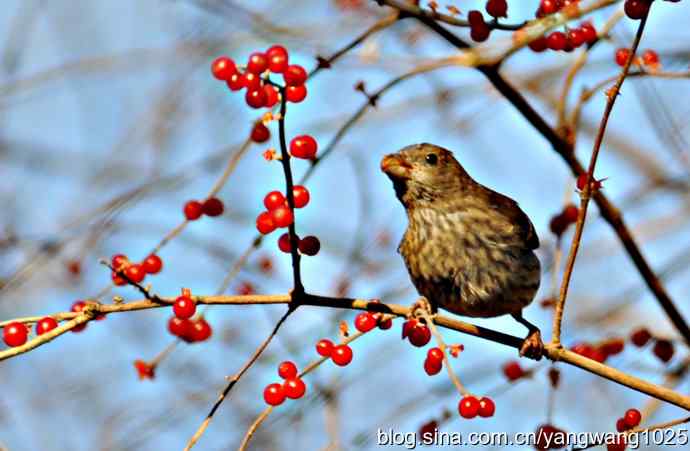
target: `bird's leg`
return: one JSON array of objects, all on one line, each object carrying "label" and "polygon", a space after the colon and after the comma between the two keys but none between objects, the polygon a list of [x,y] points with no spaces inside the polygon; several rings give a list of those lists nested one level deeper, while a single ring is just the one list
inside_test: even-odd
[{"label": "bird's leg", "polygon": [[520,350],[520,355],[526,357],[531,358],[536,360],[540,360],[543,354],[544,348],[544,344],[542,340],[539,328],[534,325],[525,319],[520,311],[520,313],[511,314],[514,319],[523,325],[528,328],[529,332],[523,343],[523,344]]},{"label": "bird's leg", "polygon": [[422,296],[413,304],[410,310],[410,317],[422,316],[417,314],[418,311],[421,310],[428,313],[432,319],[437,313],[437,307],[430,302],[427,298]]}]

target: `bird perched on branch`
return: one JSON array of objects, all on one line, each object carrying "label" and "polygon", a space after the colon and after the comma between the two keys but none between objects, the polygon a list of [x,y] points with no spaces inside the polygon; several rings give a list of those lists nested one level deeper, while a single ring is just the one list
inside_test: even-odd
[{"label": "bird perched on branch", "polygon": [[539,329],[522,317],[522,311],[533,299],[540,285],[540,263],[534,251],[540,244],[531,221],[515,201],[480,184],[473,180],[448,150],[428,143],[407,146],[395,154],[386,155],[381,162],[381,169],[392,181],[397,196],[405,208],[409,223],[398,249],[405,262],[412,281],[420,294],[427,298],[434,313],[438,307],[459,315],[488,318],[509,314],[530,330],[519,353],[540,359],[544,348]]}]

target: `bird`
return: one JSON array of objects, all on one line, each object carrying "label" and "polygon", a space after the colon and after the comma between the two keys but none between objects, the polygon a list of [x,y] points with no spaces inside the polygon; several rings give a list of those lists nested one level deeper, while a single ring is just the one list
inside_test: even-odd
[{"label": "bird", "polygon": [[434,315],[441,308],[454,314],[471,317],[490,318],[509,314],[529,330],[520,350],[520,355],[540,360],[544,348],[539,328],[525,319],[521,313],[533,300],[539,288],[541,276],[541,265],[535,251],[539,246],[539,239],[531,221],[514,200],[475,181],[455,158],[452,152],[435,144],[421,143],[408,146],[395,153],[384,156],[379,167],[391,179],[396,195],[406,210],[408,225],[398,247],[413,283],[420,295],[426,298]]}]

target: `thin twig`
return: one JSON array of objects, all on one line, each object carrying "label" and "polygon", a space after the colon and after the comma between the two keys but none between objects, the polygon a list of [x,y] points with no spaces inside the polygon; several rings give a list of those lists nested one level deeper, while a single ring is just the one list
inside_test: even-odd
[{"label": "thin twig", "polygon": [[270,334],[256,350],[250,358],[236,374],[229,378],[228,382],[202,423],[190,439],[184,449],[184,451],[189,451],[196,443],[206,430],[212,419],[215,413],[226,398],[232,389],[245,373],[256,361],[261,355],[278,331],[284,322],[294,310],[291,305],[276,324]]},{"label": "thin twig", "polygon": [[610,115],[638,48],[647,21],[648,13],[641,19],[631,50],[631,54],[623,68],[615,84],[607,93],[608,98],[598,131],[596,135],[594,145],[587,172],[585,186],[581,193],[581,199],[575,231],[566,264],[562,281],[559,298],[555,311],[553,322],[552,343],[559,346],[561,342],[561,329],[564,310],[567,294],[583,232],[586,218],[587,210],[592,193],[592,182],[597,160],[603,140]]}]

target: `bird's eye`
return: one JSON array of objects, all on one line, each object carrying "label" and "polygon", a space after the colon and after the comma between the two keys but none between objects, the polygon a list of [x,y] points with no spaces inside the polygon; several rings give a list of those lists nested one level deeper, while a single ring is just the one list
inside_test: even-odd
[{"label": "bird's eye", "polygon": [[437,155],[433,153],[430,153],[426,155],[425,159],[428,164],[432,165],[436,165],[438,161],[438,159]]}]

